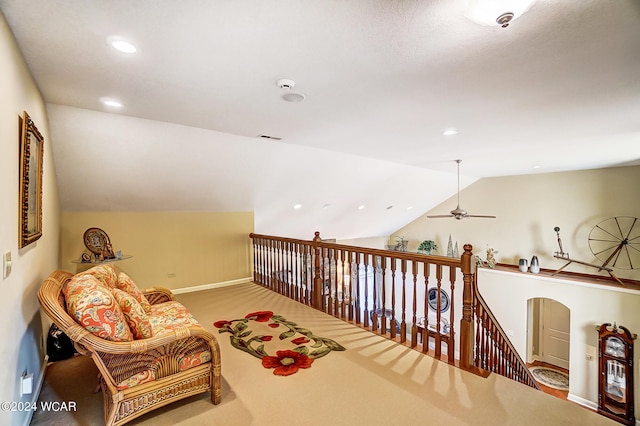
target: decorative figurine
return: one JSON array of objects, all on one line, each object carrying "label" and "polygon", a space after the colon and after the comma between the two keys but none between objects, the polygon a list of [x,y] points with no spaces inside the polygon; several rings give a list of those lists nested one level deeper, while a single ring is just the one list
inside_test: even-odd
[{"label": "decorative figurine", "polygon": [[478,266],[486,266],[493,269],[496,266],[497,262],[495,258],[495,254],[499,253],[498,252],[492,248],[487,247],[487,259],[483,260],[480,256],[476,255],[475,258],[477,267]]},{"label": "decorative figurine", "polygon": [[540,268],[539,261],[536,255],[533,255],[530,265],[530,272],[534,274],[538,274],[540,272]]},{"label": "decorative figurine", "polygon": [[497,261],[496,263],[495,255],[499,252],[491,248],[487,248],[487,258],[486,262],[488,267],[494,269],[495,268]]},{"label": "decorative figurine", "polygon": [[522,272],[527,272],[528,270],[528,263],[527,259],[523,258],[522,258],[520,259],[519,260],[519,270]]},{"label": "decorative figurine", "polygon": [[449,235],[447,251],[447,257],[455,257],[453,249],[452,238],[451,240],[451,235]]}]

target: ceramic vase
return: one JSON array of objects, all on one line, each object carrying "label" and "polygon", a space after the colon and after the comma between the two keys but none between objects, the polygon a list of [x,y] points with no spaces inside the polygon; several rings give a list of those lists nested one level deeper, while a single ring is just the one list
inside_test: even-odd
[{"label": "ceramic vase", "polygon": [[522,272],[527,272],[528,270],[528,263],[527,259],[522,258],[520,259],[519,260],[519,270]]},{"label": "ceramic vase", "polygon": [[538,259],[536,255],[534,255],[531,260],[530,267],[530,272],[536,274],[537,274],[540,272],[540,268]]}]

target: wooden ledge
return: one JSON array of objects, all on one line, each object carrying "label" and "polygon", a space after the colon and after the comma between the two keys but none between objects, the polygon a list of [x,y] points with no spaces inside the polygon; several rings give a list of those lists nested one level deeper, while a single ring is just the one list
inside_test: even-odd
[{"label": "wooden ledge", "polygon": [[[510,272],[527,275],[536,275],[551,278],[556,278],[579,282],[612,287],[619,289],[621,288],[640,291],[640,281],[623,278],[620,279],[624,284],[624,286],[619,283],[611,277],[607,276],[587,274],[574,272],[562,271],[555,273],[556,270],[541,268],[539,275],[528,272],[521,272],[517,265],[498,263],[494,269],[494,270]],[[493,268],[482,267],[482,269],[491,269]]]}]

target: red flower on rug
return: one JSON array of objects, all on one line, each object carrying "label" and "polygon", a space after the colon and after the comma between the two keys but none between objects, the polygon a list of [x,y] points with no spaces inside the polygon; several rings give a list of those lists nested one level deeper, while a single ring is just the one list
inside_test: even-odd
[{"label": "red flower on rug", "polygon": [[262,365],[266,368],[274,368],[274,375],[284,376],[288,376],[297,372],[301,368],[309,368],[314,360],[303,354],[289,350],[283,350],[281,351],[277,351],[276,356],[266,356],[262,358]]},{"label": "red flower on rug", "polygon": [[232,323],[229,321],[225,320],[222,320],[214,322],[214,327],[218,328],[222,328],[227,325],[229,325]]},{"label": "red flower on rug", "polygon": [[[288,376],[295,373],[300,369],[309,368],[315,359],[323,357],[334,351],[345,351],[344,347],[337,342],[331,339],[315,335],[311,330],[270,311],[258,311],[247,314],[244,318],[231,320],[222,320],[214,322],[214,326],[219,329],[219,333],[230,333],[230,344],[235,348],[245,352],[261,360],[263,367],[274,370],[274,375],[283,376]],[[274,329],[281,329],[277,335],[270,335]],[[269,355],[275,352],[276,356]]]},{"label": "red flower on rug", "polygon": [[310,341],[310,340],[303,336],[291,340],[292,343],[296,345],[300,345],[311,342]]},{"label": "red flower on rug", "polygon": [[[269,321],[272,317],[273,316],[273,312],[269,311],[257,311],[259,312],[250,313],[245,316],[245,318],[249,319],[253,319],[257,322],[265,322]],[[252,317],[256,317],[257,318],[252,318]]]}]

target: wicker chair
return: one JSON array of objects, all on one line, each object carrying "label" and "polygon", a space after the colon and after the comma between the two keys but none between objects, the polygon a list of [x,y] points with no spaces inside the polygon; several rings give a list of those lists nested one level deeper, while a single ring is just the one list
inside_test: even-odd
[{"label": "wicker chair", "polygon": [[[112,342],[96,336],[81,326],[67,313],[63,291],[64,285],[74,276],[70,273],[59,270],[52,273],[43,283],[38,293],[38,298],[43,309],[51,319],[72,341],[80,354],[92,357],[100,373],[100,386],[102,390],[104,402],[104,417],[106,425],[121,425],[155,409],[193,395],[210,391],[212,404],[218,404],[221,399],[221,365],[219,347],[214,336],[201,327],[185,326],[166,334],[128,342]],[[183,371],[180,370],[178,357],[186,352],[210,350],[211,361]],[[118,389],[117,384],[124,379],[149,368],[152,362],[157,369],[155,380],[125,389]],[[173,300],[173,296],[168,289],[152,288],[143,291],[151,305]]]}]

